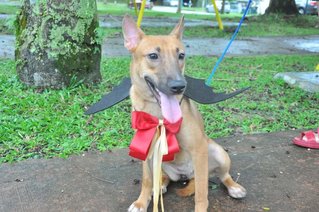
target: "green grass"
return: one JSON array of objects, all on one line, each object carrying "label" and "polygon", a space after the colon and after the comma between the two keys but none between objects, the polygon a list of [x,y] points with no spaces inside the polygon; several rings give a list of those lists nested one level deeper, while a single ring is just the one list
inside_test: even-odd
[{"label": "green grass", "polygon": [[19,10],[19,6],[9,5],[1,4],[0,2],[0,14],[16,14]]},{"label": "green grass", "polygon": [[262,36],[292,36],[313,35],[319,35],[319,29],[315,27],[318,22],[318,16],[288,16],[272,15],[270,16],[264,15],[262,16],[256,16],[248,18],[247,26],[243,27],[239,33],[239,37]]},{"label": "green grass", "polygon": [[[21,160],[26,158],[51,157],[58,155],[64,157],[70,154],[77,153],[90,148],[102,150],[108,149],[114,146],[126,146],[129,140],[130,118],[128,112],[130,109],[128,101],[107,111],[96,115],[93,120],[89,123],[89,117],[83,114],[85,107],[97,101],[103,93],[110,89],[113,83],[118,81],[125,75],[129,61],[127,60],[107,60],[102,63],[103,69],[108,71],[103,72],[105,81],[97,87],[87,88],[84,86],[72,86],[67,89],[58,91],[50,90],[46,90],[28,89],[18,82],[14,69],[14,61],[1,61],[0,80],[1,84],[0,89],[1,96],[0,105],[0,162],[13,161]],[[117,134],[126,135],[126,136],[119,138]]]},{"label": "green grass", "polygon": [[10,17],[6,19],[0,19],[0,33],[3,34],[13,34],[15,33],[14,22],[14,18],[12,17]]},{"label": "green grass", "polygon": [[[268,16],[265,15],[261,16],[248,16],[248,20],[244,22],[248,25],[242,27],[238,36],[241,37],[266,36],[287,36],[318,35],[319,33],[319,29],[315,27],[318,21],[318,17],[314,16],[290,16],[274,15]],[[224,27],[225,31],[221,31],[216,27],[198,26],[196,27],[192,27],[185,30],[185,37],[230,37],[233,33],[236,27]],[[122,16],[126,13],[135,16],[134,10],[130,9],[124,4],[109,4],[105,5],[100,3],[98,6],[100,15],[106,15]],[[169,13],[152,11],[153,10],[145,10],[144,17],[171,18],[179,18],[180,14]],[[142,22],[142,29],[149,34],[168,34],[172,29],[171,27],[144,27]],[[209,15],[211,16],[203,15],[185,14],[185,20],[196,19],[216,21],[214,14]],[[238,23],[241,18],[242,14],[222,14],[221,17],[224,22],[228,21]],[[104,28],[107,34],[112,37],[121,32],[120,28],[111,29],[109,28]]]},{"label": "green grass", "polygon": [[[48,158],[57,156],[63,157],[89,150],[98,150],[103,151],[117,147],[126,147],[129,143],[133,133],[130,127],[130,104],[127,100],[103,112],[98,113],[92,118],[83,114],[86,107],[99,100],[102,95],[108,91],[124,77],[128,75],[129,58],[103,59],[102,64],[103,83],[95,87],[75,86],[61,90],[53,90],[29,89],[18,81],[15,71],[14,62],[10,60],[0,60],[0,163],[18,161],[28,158]],[[235,89],[250,86],[250,90],[241,95],[221,103],[213,105],[198,105],[204,117],[207,132],[210,137],[214,138],[232,135],[279,131],[293,129],[309,129],[318,127],[319,119],[318,113],[319,95],[307,93],[297,88],[290,88],[280,80],[274,80],[273,75],[278,72],[291,71],[312,71],[318,61],[318,55],[268,56],[226,58],[217,72],[213,82],[213,87],[218,91],[226,90],[231,91]],[[203,78],[207,78],[212,67],[216,63],[216,58],[204,57],[192,57],[187,60],[187,73],[192,76]]]},{"label": "green grass", "polygon": [[[311,16],[301,16],[291,17],[287,19],[281,16],[256,16],[254,17],[250,17],[248,22],[246,26],[242,26],[238,35],[238,39],[249,37],[282,36],[295,36],[318,35],[319,33],[319,29],[315,27],[317,21],[317,17]],[[233,34],[236,28],[237,27],[224,27],[224,31],[219,30],[217,27],[199,26],[193,27],[186,27],[184,33],[184,38],[192,38],[196,37],[209,38],[219,37],[230,38]],[[142,30],[147,34],[169,34],[173,27],[145,27],[141,26]],[[121,35],[121,28],[102,28],[107,37],[116,37]]]},{"label": "green grass", "polygon": [[[133,9],[128,8],[126,4],[115,4],[111,3],[107,4],[102,3],[98,3],[98,14],[103,15],[123,16],[125,14],[129,14],[133,16],[135,16],[135,10]],[[173,13],[167,12],[161,12],[145,9],[144,12],[144,17],[180,17],[180,14]],[[210,16],[197,14],[185,14],[185,18],[192,19],[210,19]]]},{"label": "green grass", "polygon": [[[124,77],[128,75],[129,58],[104,59],[102,63],[103,83],[95,87],[87,87],[74,85],[67,89],[58,91],[52,90],[28,89],[17,80],[13,60],[0,60],[0,163],[18,161],[28,158],[48,158],[57,156],[63,157],[89,150],[98,150],[103,151],[117,147],[126,147],[130,141],[133,132],[130,128],[130,104],[128,100],[108,110],[95,115],[91,118],[83,114],[84,110],[108,91]],[[318,62],[318,56],[307,55],[299,56],[265,56],[228,58],[224,60],[216,74],[213,84],[216,90],[224,90],[231,91],[235,89],[250,86],[250,90],[237,97],[215,105],[198,105],[204,116],[207,134],[213,138],[232,135],[277,131],[291,129],[309,129],[318,127],[319,119],[317,105],[319,105],[319,94],[310,94],[296,88],[291,88],[279,80],[273,80],[273,75],[278,72],[291,71],[312,71]],[[282,36],[318,34],[319,30],[314,28],[318,17],[309,16],[285,17],[281,16],[257,16],[248,18],[247,26],[242,27],[238,37],[263,36]],[[196,77],[207,78],[217,58],[197,57],[192,57],[187,59],[187,73]],[[186,28],[184,37],[229,37],[235,28],[227,28],[222,32],[215,28],[199,27]],[[112,4],[105,5],[99,4],[99,15],[122,15],[126,13],[134,15],[134,10],[130,10],[123,4],[116,5]],[[14,31],[12,27],[13,19],[0,21],[0,32],[10,34]],[[171,27],[142,28],[148,34],[166,34],[171,31]],[[169,13],[162,13],[146,10],[144,16],[153,17],[177,17],[180,15]],[[6,6],[0,5],[0,13],[15,14],[18,8],[14,6]],[[118,28],[113,29],[104,29],[107,37],[119,36],[122,31]],[[197,15],[186,15],[186,19],[206,19],[214,20],[213,17]],[[223,20],[239,21],[240,15],[222,15]]]},{"label": "green grass", "polygon": [[[310,16],[299,16],[291,17],[287,19],[282,16],[277,16],[273,15],[271,16],[257,16],[249,17],[246,22],[247,26],[242,26],[238,35],[239,38],[247,37],[278,36],[291,36],[314,35],[319,35],[319,29],[314,27],[318,21],[318,17]],[[213,37],[231,37],[237,26],[231,27],[224,26],[224,31],[220,31],[217,27],[198,26],[196,27],[186,27],[184,35],[189,38],[194,37],[202,37],[206,38]],[[169,33],[173,29],[170,27],[158,27],[154,28],[148,27],[142,28],[145,32],[149,34],[165,34]],[[239,21],[232,19],[232,21],[237,21],[236,23],[240,22]]]}]

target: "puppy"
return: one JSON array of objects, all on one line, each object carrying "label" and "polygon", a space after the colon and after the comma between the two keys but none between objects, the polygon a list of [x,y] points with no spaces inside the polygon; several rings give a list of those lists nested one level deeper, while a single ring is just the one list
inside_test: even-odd
[{"label": "puppy", "polygon": [[[186,176],[190,181],[186,187],[177,191],[180,196],[189,196],[195,193],[195,212],[207,211],[208,207],[208,180],[209,174],[214,173],[219,177],[228,190],[229,195],[235,198],[244,198],[247,190],[233,180],[229,173],[231,161],[228,155],[223,148],[212,140],[205,134],[203,120],[194,103],[182,94],[188,85],[183,75],[185,66],[185,49],[182,42],[182,37],[184,25],[184,18],[182,18],[169,35],[163,35],[155,36],[145,35],[141,29],[136,26],[136,24],[131,17],[125,16],[123,22],[124,45],[132,53],[132,58],[130,69],[131,83],[130,96],[133,110],[145,112],[161,119],[165,119],[175,123],[181,116],[183,119],[180,129],[176,136],[177,138],[180,150],[175,156],[175,160],[168,162],[164,162],[162,166],[163,180],[162,192],[165,192],[170,180],[175,181],[180,180],[181,176]],[[129,207],[128,211],[133,212],[137,212],[146,211],[152,195],[152,169],[150,165],[150,161],[146,159],[143,163],[142,189],[138,199]]]}]

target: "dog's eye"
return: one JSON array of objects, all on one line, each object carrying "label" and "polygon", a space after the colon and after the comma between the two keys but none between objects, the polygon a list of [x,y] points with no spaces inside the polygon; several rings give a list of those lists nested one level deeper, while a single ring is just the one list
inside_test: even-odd
[{"label": "dog's eye", "polygon": [[182,60],[185,58],[185,54],[184,53],[180,53],[179,55],[179,59]]},{"label": "dog's eye", "polygon": [[149,59],[154,60],[158,59],[158,54],[154,53],[152,53],[148,55]]}]

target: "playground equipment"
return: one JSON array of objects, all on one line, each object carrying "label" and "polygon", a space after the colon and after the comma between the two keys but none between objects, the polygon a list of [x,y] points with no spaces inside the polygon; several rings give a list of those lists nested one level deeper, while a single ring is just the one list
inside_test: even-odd
[{"label": "playground equipment", "polygon": [[[142,0],[142,3],[139,11],[136,2],[136,0],[134,0],[133,3],[136,15],[138,16],[137,22],[137,26],[140,27],[143,18],[145,6],[146,4],[146,0]],[[219,29],[222,30],[224,29],[220,15],[216,4],[215,0],[212,0],[212,5],[213,3],[215,13],[216,15],[216,19],[218,23]]]},{"label": "playground equipment", "polygon": [[216,15],[216,19],[218,23],[220,31],[221,30],[223,30],[224,29],[220,15],[216,4],[215,0],[212,0],[212,5],[213,3],[215,13]]}]

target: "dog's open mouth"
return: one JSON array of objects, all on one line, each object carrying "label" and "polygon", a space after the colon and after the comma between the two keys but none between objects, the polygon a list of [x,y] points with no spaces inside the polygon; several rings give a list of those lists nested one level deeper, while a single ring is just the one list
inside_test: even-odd
[{"label": "dog's open mouth", "polygon": [[161,108],[162,114],[164,118],[173,123],[179,120],[182,116],[181,114],[182,114],[179,102],[175,95],[169,95],[165,94],[158,89],[155,85],[155,84],[149,77],[145,77],[145,80],[149,88],[150,89]]},{"label": "dog's open mouth", "polygon": [[150,90],[154,96],[158,104],[161,105],[159,90],[156,88],[154,83],[150,78],[146,76],[145,78],[144,78]]}]

